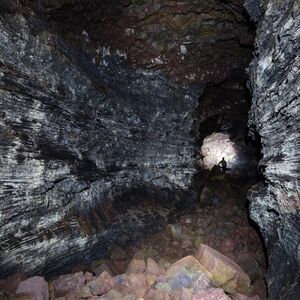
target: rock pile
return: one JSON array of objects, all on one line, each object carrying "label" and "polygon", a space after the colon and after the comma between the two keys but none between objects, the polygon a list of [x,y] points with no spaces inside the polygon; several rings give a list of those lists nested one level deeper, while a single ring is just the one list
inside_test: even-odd
[{"label": "rock pile", "polygon": [[231,299],[240,300],[260,300],[251,284],[251,278],[238,265],[228,258],[205,244],[201,244],[195,256],[187,256],[166,267],[150,258],[145,260],[136,258],[131,260],[125,273],[114,276],[110,269],[105,270],[99,275],[81,271],[72,274],[62,275],[47,282],[43,277],[36,276],[24,280],[19,276],[15,276],[2,283],[5,294],[11,299],[23,300],[28,299],[38,300],[57,299],[64,300],[87,299],[120,300],[160,300],[227,300]]}]

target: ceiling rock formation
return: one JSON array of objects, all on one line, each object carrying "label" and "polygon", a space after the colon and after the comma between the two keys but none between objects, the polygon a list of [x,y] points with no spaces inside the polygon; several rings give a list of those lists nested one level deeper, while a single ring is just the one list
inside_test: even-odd
[{"label": "ceiling rock formation", "polygon": [[237,74],[245,79],[244,70],[251,58],[251,51],[248,47],[253,45],[254,35],[249,29],[247,17],[243,10],[243,0],[188,0],[184,1],[160,0],[137,0],[99,1],[67,0],[51,1],[42,0],[38,1],[19,1],[26,3],[35,11],[41,13],[55,26],[56,30],[69,39],[78,40],[78,36],[83,36],[87,42],[97,46],[94,55],[96,61],[105,64],[110,63],[104,58],[113,54],[118,55],[135,67],[153,68],[163,70],[168,77],[175,81],[194,83],[219,83]]},{"label": "ceiling rock formation", "polygon": [[300,171],[299,165],[300,123],[300,90],[299,86],[300,78],[300,6],[298,1],[289,0],[283,1],[246,1],[246,6],[253,18],[259,20],[256,42],[256,56],[250,66],[250,83],[253,95],[253,101],[250,116],[250,125],[259,135],[261,139],[263,158],[260,163],[265,179],[265,183],[254,187],[249,196],[251,203],[251,216],[259,226],[264,238],[268,252],[269,264],[268,278],[269,299],[298,299],[300,294],[300,213],[299,185]]}]

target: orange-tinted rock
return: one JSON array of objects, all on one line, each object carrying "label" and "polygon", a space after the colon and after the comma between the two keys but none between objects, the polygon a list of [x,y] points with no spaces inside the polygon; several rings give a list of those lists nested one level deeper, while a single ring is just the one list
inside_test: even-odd
[{"label": "orange-tinted rock", "polygon": [[141,273],[143,273],[145,271],[146,267],[145,261],[143,260],[134,258],[134,259],[131,260],[128,266],[127,271],[128,274]]},{"label": "orange-tinted rock", "polygon": [[196,294],[193,296],[192,300],[230,300],[230,298],[226,295],[222,289],[218,288],[214,288],[212,289],[204,290],[200,291]]},{"label": "orange-tinted rock", "polygon": [[236,264],[227,257],[215,250],[206,245],[202,244],[198,250],[195,256],[199,261],[202,266],[212,275],[212,281],[215,286],[221,286],[226,292],[234,294],[239,292],[242,293],[247,294],[251,291],[250,284],[250,279],[248,275]]},{"label": "orange-tinted rock", "polygon": [[17,295],[21,296],[25,294],[26,298],[30,295],[32,299],[33,300],[48,300],[49,297],[48,284],[43,277],[37,276],[35,276],[19,283],[16,293]]},{"label": "orange-tinted rock", "polygon": [[59,297],[63,297],[77,288],[80,289],[84,284],[86,280],[84,275],[82,271],[77,273],[73,274],[62,275],[52,282],[51,289],[53,292],[56,298]]}]

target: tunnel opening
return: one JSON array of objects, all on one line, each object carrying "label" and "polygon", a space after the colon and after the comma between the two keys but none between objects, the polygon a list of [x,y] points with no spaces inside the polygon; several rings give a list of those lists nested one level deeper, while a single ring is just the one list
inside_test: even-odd
[{"label": "tunnel opening", "polygon": [[[6,297],[11,293],[7,286],[9,281],[24,282],[23,274],[44,276],[46,280],[55,282],[50,289],[52,298],[69,295],[77,299],[104,295],[114,290],[108,283],[100,292],[99,282],[85,294],[64,287],[69,281],[71,286],[82,286],[94,281],[102,275],[114,277],[115,294],[108,299],[116,300],[134,291],[136,297],[150,293],[149,299],[160,299],[155,289],[168,293],[182,289],[190,289],[189,293],[196,293],[196,280],[199,284],[198,291],[221,287],[221,296],[233,298],[236,294],[259,295],[260,299],[267,299],[264,277],[266,270],[265,250],[258,230],[249,218],[247,203],[247,191],[260,179],[261,173],[258,169],[261,145],[248,136],[248,113],[252,101],[246,84],[248,79],[246,70],[252,58],[255,27],[244,11],[243,1],[226,1],[210,0],[205,4],[200,1],[175,2],[171,1],[18,1],[18,4],[6,2],[1,24],[14,41],[14,26],[21,31],[20,44],[25,39],[25,51],[18,43],[10,48],[26,53],[24,60],[18,56],[6,64],[4,72],[13,77],[4,81],[6,89],[24,96],[25,110],[16,109],[17,115],[11,113],[13,105],[7,107],[5,125],[5,139],[11,149],[4,164],[20,167],[25,174],[34,173],[34,185],[30,181],[26,186],[5,185],[5,197],[15,199],[15,189],[22,188],[26,193],[17,192],[25,199],[40,199],[39,204],[22,207],[12,218],[15,226],[21,226],[17,233],[12,232],[8,218],[4,220],[2,277],[14,274],[0,283]],[[211,262],[217,269],[208,271],[212,277],[199,279],[199,265],[195,272],[190,270],[191,256],[205,257],[206,250],[209,262],[201,261],[209,270]],[[14,63],[30,70],[36,81],[32,81],[12,67]],[[190,257],[179,273],[171,268],[182,257]],[[147,268],[154,268],[148,274],[156,278],[131,278],[131,274],[144,273]],[[219,165],[223,157],[226,162],[225,170]],[[18,114],[24,114],[24,121],[17,121]],[[135,282],[146,282],[146,289]],[[226,280],[214,278],[221,274]],[[222,267],[231,274],[223,274]],[[35,73],[38,68],[46,73]],[[180,294],[177,299],[186,299]],[[14,162],[15,151],[18,159]]]}]

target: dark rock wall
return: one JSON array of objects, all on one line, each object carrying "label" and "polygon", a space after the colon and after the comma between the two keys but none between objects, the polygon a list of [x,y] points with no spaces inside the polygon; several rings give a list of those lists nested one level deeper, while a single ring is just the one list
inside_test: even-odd
[{"label": "dark rock wall", "polygon": [[246,1],[249,12],[255,19],[259,20],[256,41],[256,56],[250,65],[250,82],[253,98],[249,124],[259,135],[261,139],[263,157],[259,164],[265,178],[265,182],[254,187],[249,195],[251,216],[259,226],[264,238],[268,252],[269,268],[267,279],[270,299],[299,299],[300,291],[300,203],[299,194],[300,156],[299,152],[300,138],[300,90],[299,86],[300,78],[300,6],[299,1],[288,0],[284,1],[263,1]]},{"label": "dark rock wall", "polygon": [[[49,271],[71,260],[82,252],[85,258],[90,254],[83,251],[97,244],[99,256],[104,251],[105,239],[113,225],[106,225],[105,204],[130,189],[147,187],[162,198],[161,190],[166,190],[166,198],[173,198],[178,191],[191,193],[196,166],[195,161],[195,137],[192,132],[194,122],[193,115],[202,89],[170,83],[159,71],[135,70],[122,63],[118,57],[109,57],[110,68],[94,64],[82,48],[71,47],[36,19],[17,14],[3,16],[0,20],[0,101],[1,111],[0,132],[1,176],[0,181],[1,277],[19,267],[29,273],[45,269]],[[131,234],[138,230],[137,220],[133,220],[131,225],[136,227]]]},{"label": "dark rock wall", "polygon": [[[244,68],[249,64],[253,36],[243,12],[243,0],[151,1],[46,0],[32,1],[0,0],[0,176],[0,263],[1,277],[13,272],[18,268],[30,274],[38,272],[52,273],[74,263],[102,256],[112,243],[125,243],[160,227],[174,208],[195,200],[194,179],[197,170],[197,125],[200,119],[197,107],[204,85],[228,82],[226,90],[234,90],[244,78]],[[233,100],[243,107],[243,99],[239,90]]]}]

